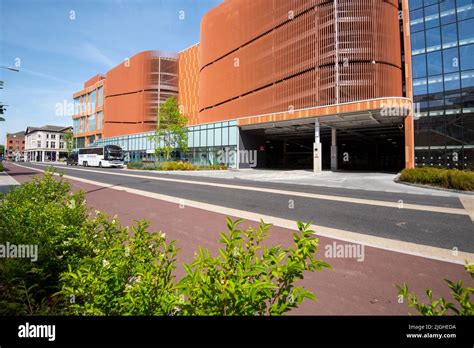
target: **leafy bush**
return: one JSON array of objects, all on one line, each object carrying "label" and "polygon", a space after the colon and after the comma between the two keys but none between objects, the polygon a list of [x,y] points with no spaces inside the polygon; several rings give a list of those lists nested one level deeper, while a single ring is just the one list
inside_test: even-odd
[{"label": "leafy bush", "polygon": [[129,229],[122,226],[115,220],[109,221],[105,215],[99,213],[96,218],[89,222],[88,233],[81,235],[80,243],[87,249],[93,248],[93,254],[85,257],[74,267],[69,266],[69,270],[61,275],[62,288],[61,293],[70,304],[70,309],[74,315],[167,315],[172,313],[177,301],[174,293],[172,272],[175,268],[176,252],[173,242],[167,244],[163,233],[148,233],[146,222],[139,222],[137,226],[132,228],[133,236],[129,235]]},{"label": "leafy bush", "polygon": [[87,217],[83,193],[69,194],[70,185],[61,178],[57,180],[53,178],[53,173],[48,171],[41,177],[15,188],[9,193],[0,197],[0,245],[36,245],[38,253],[36,262],[23,258],[5,258],[0,261],[0,314],[47,314],[54,306],[54,300],[51,295],[58,290],[59,274],[67,269],[67,263],[73,263],[86,252],[75,242]]},{"label": "leafy bush", "polygon": [[437,186],[445,188],[470,191],[474,191],[474,172],[468,171],[462,171],[454,169],[448,169],[425,167],[419,167],[421,168],[405,169],[403,170],[400,176],[400,180],[406,182]]},{"label": "leafy bush", "polygon": [[[459,281],[455,283],[449,280],[445,280],[450,288],[454,300],[458,303],[458,308],[454,303],[448,302],[444,298],[440,298],[437,300],[433,300],[432,289],[425,290],[429,300],[428,304],[419,303],[418,296],[414,293],[410,293],[406,283],[402,286],[396,285],[399,295],[403,297],[407,302],[409,307],[415,308],[419,313],[425,316],[439,316],[447,314],[453,314],[462,316],[469,315],[474,315],[474,305],[470,300],[470,295],[474,295],[474,288],[468,287],[463,287],[463,282]],[[468,274],[474,279],[474,265],[466,264],[465,268]]]},{"label": "leafy bush", "polygon": [[143,169],[144,164],[142,163],[144,162],[128,162],[127,164],[127,168],[130,169]]},{"label": "leafy bush", "polygon": [[330,267],[327,263],[315,259],[313,255],[318,249],[318,239],[314,238],[314,231],[309,230],[309,224],[298,223],[299,232],[293,234],[294,248],[286,248],[279,246],[267,247],[262,244],[263,240],[268,236],[270,226],[262,221],[256,229],[239,230],[237,227],[241,220],[234,222],[227,218],[228,234],[221,233],[220,243],[225,245],[225,249],[219,249],[219,255],[215,257],[211,256],[208,250],[200,249],[193,263],[184,266],[188,274],[178,285],[180,292],[184,297],[179,307],[183,315],[281,315],[293,308],[298,307],[305,298],[315,299],[314,294],[301,287],[296,287],[295,282],[304,278],[304,272]]},{"label": "leafy bush", "polygon": [[201,165],[196,168],[199,170],[227,170],[228,168],[229,167],[223,164],[213,164],[211,165]]},{"label": "leafy bush", "polygon": [[174,161],[170,162],[161,162],[158,169],[161,170],[173,171],[180,170],[186,171],[189,170],[194,170],[196,169],[194,165],[193,164],[189,162],[179,161]]},{"label": "leafy bush", "polygon": [[3,172],[4,170],[3,164],[2,164],[0,160],[0,172]]}]

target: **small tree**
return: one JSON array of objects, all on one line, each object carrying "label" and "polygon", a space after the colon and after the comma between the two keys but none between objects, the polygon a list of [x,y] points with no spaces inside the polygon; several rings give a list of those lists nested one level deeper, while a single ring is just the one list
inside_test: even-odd
[{"label": "small tree", "polygon": [[68,154],[71,154],[73,151],[73,134],[71,131],[67,131],[69,132],[64,133],[64,141],[66,145],[66,147]]},{"label": "small tree", "polygon": [[180,112],[177,101],[175,97],[170,97],[159,107],[157,118],[157,129],[155,134],[153,137],[156,144],[155,153],[157,155],[163,155],[168,161],[171,157],[171,155],[174,150],[179,149],[184,152],[186,152],[188,148],[187,143],[187,132],[186,134],[187,117]]}]

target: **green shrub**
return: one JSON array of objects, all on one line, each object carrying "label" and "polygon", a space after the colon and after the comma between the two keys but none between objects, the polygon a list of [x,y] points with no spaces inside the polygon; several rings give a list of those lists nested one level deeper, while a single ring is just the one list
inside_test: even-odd
[{"label": "green shrub", "polygon": [[51,311],[55,304],[52,294],[59,290],[58,286],[59,274],[67,269],[67,263],[73,263],[87,251],[82,249],[77,243],[77,238],[87,217],[83,193],[70,194],[70,185],[61,178],[57,180],[53,178],[53,173],[48,171],[42,176],[15,188],[9,193],[0,197],[0,245],[36,245],[38,253],[36,262],[23,258],[5,258],[0,261],[0,314],[45,314]]},{"label": "green shrub", "polygon": [[194,165],[193,164],[189,162],[179,161],[174,161],[170,162],[161,162],[159,165],[159,170],[171,171],[175,171],[179,170],[183,171],[194,170],[196,169]]},{"label": "green shrub", "polygon": [[2,164],[0,160],[0,172],[3,172],[4,170],[3,164]]},{"label": "green shrub", "polygon": [[148,233],[146,222],[139,222],[137,226],[131,228],[134,235],[130,236],[128,227],[124,228],[115,219],[110,222],[104,214],[98,214],[96,218],[89,221],[88,234],[83,234],[80,243],[84,245],[86,249],[93,248],[93,254],[84,258],[74,267],[69,266],[69,270],[61,275],[62,288],[61,293],[69,303],[72,314],[77,315],[168,315],[172,313],[177,302],[173,286],[173,279],[172,272],[175,268],[176,252],[173,241],[167,245],[164,234],[158,233]]},{"label": "green shrub", "polygon": [[[470,295],[474,295],[474,288],[468,287],[463,287],[463,282],[459,281],[455,283],[449,280],[445,280],[450,288],[452,297],[457,302],[458,306],[451,302],[447,302],[443,297],[433,301],[432,289],[425,290],[429,300],[428,304],[420,303],[415,293],[410,293],[406,283],[402,286],[396,285],[399,296],[402,296],[407,302],[409,307],[414,308],[421,314],[425,316],[439,316],[447,314],[451,314],[463,316],[467,315],[471,316],[474,315],[474,305],[470,299]],[[465,264],[465,268],[467,273],[474,279],[474,265]]]},{"label": "green shrub", "polygon": [[419,167],[421,168],[405,169],[403,170],[400,176],[400,180],[407,182],[428,185],[432,185],[451,189],[473,191],[474,189],[474,172],[468,171],[462,171],[454,169],[448,169],[425,167]]},{"label": "green shrub", "polygon": [[127,165],[127,169],[143,169],[144,164],[142,163],[144,162],[128,162]]},{"label": "green shrub", "polygon": [[296,287],[295,282],[304,278],[304,272],[318,270],[330,266],[325,262],[315,259],[313,255],[318,249],[318,239],[314,238],[314,231],[309,230],[309,224],[298,223],[299,232],[293,234],[294,245],[293,249],[280,246],[266,247],[261,243],[268,235],[270,225],[266,224],[262,221],[256,229],[239,230],[237,227],[241,220],[234,222],[227,218],[228,233],[221,233],[220,243],[224,244],[224,248],[219,250],[219,256],[212,257],[208,250],[204,251],[200,248],[193,263],[184,266],[188,275],[182,279],[178,286],[182,296],[182,303],[179,307],[182,315],[281,315],[290,310],[299,306],[305,298],[315,299],[314,294],[301,287]]}]

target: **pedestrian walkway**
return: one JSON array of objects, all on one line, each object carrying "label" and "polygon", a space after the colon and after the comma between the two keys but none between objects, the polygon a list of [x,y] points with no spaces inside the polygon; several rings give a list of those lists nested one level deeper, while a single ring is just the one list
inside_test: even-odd
[{"label": "pedestrian walkway", "polygon": [[5,193],[11,190],[14,186],[19,185],[19,183],[5,172],[0,172],[0,193]]}]

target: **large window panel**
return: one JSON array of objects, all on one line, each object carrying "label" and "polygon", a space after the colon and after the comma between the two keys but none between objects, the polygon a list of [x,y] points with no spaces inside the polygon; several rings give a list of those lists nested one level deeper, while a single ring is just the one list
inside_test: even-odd
[{"label": "large window panel", "polygon": [[428,93],[427,86],[427,79],[425,78],[421,79],[414,79],[413,82],[413,92],[415,96],[418,95],[425,95]]},{"label": "large window panel", "polygon": [[454,0],[442,0],[439,5],[440,5],[440,14],[441,24],[443,25],[451,23],[454,23],[456,20],[456,1]]},{"label": "large window panel", "polygon": [[412,63],[413,78],[419,78],[427,76],[426,60],[426,56],[427,55],[423,54],[421,55],[413,56]]},{"label": "large window panel", "polygon": [[439,9],[438,4],[436,4],[431,6],[425,7],[425,27],[426,29],[436,27],[440,25],[439,20]]},{"label": "large window panel", "polygon": [[412,54],[415,55],[423,53],[425,53],[425,34],[424,32],[420,32],[411,35]]},{"label": "large window panel", "polygon": [[423,6],[423,0],[409,0],[409,9],[412,10],[420,8]]},{"label": "large window panel", "polygon": [[459,73],[451,73],[453,74],[448,74],[444,75],[444,82],[445,90],[448,91],[452,90],[456,90],[460,89],[460,77]]},{"label": "large window panel", "polygon": [[458,21],[470,18],[474,18],[474,0],[457,0],[457,9]]},{"label": "large window panel", "polygon": [[438,75],[443,73],[442,68],[443,67],[442,60],[441,51],[436,51],[438,52],[432,52],[428,54],[427,55],[427,71],[429,76]]},{"label": "large window panel", "polygon": [[461,70],[467,70],[474,69],[474,45],[469,45],[465,46],[461,46],[460,48],[461,64]]},{"label": "large window panel", "polygon": [[421,8],[410,12],[410,28],[411,32],[416,32],[424,29],[424,16],[423,9]]},{"label": "large window panel", "polygon": [[442,45],[443,49],[447,49],[458,45],[458,39],[457,28],[456,24],[449,24],[451,25],[446,25],[442,27]]},{"label": "large window panel", "polygon": [[445,73],[449,73],[459,71],[459,56],[458,47],[449,49],[443,51],[443,61],[444,71]]},{"label": "large window panel", "polygon": [[428,80],[428,92],[431,94],[443,92],[443,80],[442,76],[436,76],[432,77],[429,77]]},{"label": "large window panel", "polygon": [[435,28],[426,31],[426,51],[429,52],[435,51],[441,49],[441,35],[440,28]]}]

